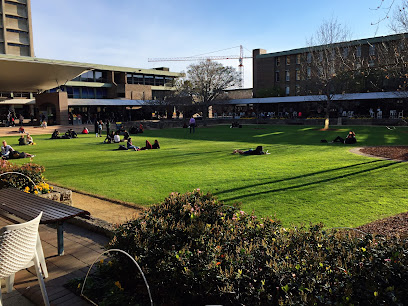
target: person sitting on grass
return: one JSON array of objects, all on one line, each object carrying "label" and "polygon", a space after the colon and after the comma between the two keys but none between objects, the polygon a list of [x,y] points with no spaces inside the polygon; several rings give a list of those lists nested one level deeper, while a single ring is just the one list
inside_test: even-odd
[{"label": "person sitting on grass", "polygon": [[2,159],[16,159],[29,157],[31,158],[36,156],[28,153],[15,151],[10,145],[9,146],[5,140],[3,140],[1,149]]},{"label": "person sitting on grass", "polygon": [[20,126],[19,129],[19,133],[25,133],[25,130],[23,126]]},{"label": "person sitting on grass", "polygon": [[78,135],[72,128],[68,130],[69,136],[72,138],[78,138]]},{"label": "person sitting on grass", "polygon": [[332,143],[339,142],[346,144],[355,144],[357,142],[355,134],[353,131],[349,131],[349,132],[345,139],[344,139],[339,136],[336,137],[332,142]]},{"label": "person sitting on grass", "polygon": [[24,135],[21,135],[21,136],[18,141],[19,143],[19,145],[27,145],[26,139],[25,139]]},{"label": "person sitting on grass", "polygon": [[112,130],[110,134],[107,134],[107,135],[103,143],[112,143],[114,140],[114,133]]},{"label": "person sitting on grass", "polygon": [[33,139],[31,135],[27,133],[27,145],[34,145],[35,143],[34,144]]},{"label": "person sitting on grass", "polygon": [[51,139],[61,139],[61,137],[59,132],[56,128],[52,134]]},{"label": "person sitting on grass", "polygon": [[136,151],[140,150],[139,147],[134,146],[132,143],[132,139],[129,137],[127,141],[127,146],[126,144],[127,149],[132,149]]},{"label": "person sitting on grass", "polygon": [[84,134],[89,134],[89,130],[85,127],[84,127],[81,133]]},{"label": "person sitting on grass", "polygon": [[126,139],[127,141],[130,136],[129,132],[126,130],[123,132],[124,138],[123,137],[124,142]]},{"label": "person sitting on grass", "polygon": [[120,139],[119,133],[117,132],[116,132],[113,139],[114,143],[120,143],[121,140]]},{"label": "person sitting on grass", "polygon": [[256,150],[250,149],[246,151],[245,151],[238,149],[234,150],[232,154],[234,154],[238,153],[242,155],[260,155],[269,154],[268,152],[264,152],[262,146],[257,146]]}]

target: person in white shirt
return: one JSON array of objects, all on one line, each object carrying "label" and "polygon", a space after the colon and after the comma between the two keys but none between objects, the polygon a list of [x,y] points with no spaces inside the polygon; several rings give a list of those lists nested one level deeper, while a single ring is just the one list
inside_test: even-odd
[{"label": "person in white shirt", "polygon": [[114,143],[119,143],[120,141],[120,137],[118,133],[115,133],[114,137],[113,141],[114,139]]}]

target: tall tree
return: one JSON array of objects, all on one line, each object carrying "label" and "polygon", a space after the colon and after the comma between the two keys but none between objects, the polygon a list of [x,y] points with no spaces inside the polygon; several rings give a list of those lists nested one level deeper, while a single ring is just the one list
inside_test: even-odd
[{"label": "tall tree", "polygon": [[187,79],[181,88],[180,92],[184,96],[189,95],[193,103],[201,109],[204,118],[208,117],[208,109],[211,104],[218,99],[223,96],[224,90],[234,87],[239,85],[240,80],[240,76],[235,68],[223,65],[217,62],[207,60],[196,64],[192,64],[188,66],[187,75]]},{"label": "tall tree", "polygon": [[343,77],[348,73],[356,70],[358,66],[352,49],[347,45],[350,40],[350,31],[333,17],[332,19],[323,21],[313,36],[307,41],[309,52],[306,57],[302,62],[303,74],[305,78],[304,86],[308,94],[315,95],[318,99],[326,102],[325,109],[325,129],[329,129],[330,119],[330,110],[334,95],[344,92],[344,86]]}]

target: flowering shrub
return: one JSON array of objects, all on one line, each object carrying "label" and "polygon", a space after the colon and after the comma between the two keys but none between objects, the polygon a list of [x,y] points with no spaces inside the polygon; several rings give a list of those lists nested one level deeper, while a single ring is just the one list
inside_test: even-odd
[{"label": "flowering shrub", "polygon": [[[162,204],[152,206],[141,218],[130,221],[118,227],[108,248],[119,248],[133,255],[142,268],[149,283],[155,304],[177,305],[204,304],[247,305],[291,304],[408,304],[406,290],[408,283],[408,241],[395,238],[383,239],[367,235],[362,237],[339,231],[325,231],[321,224],[283,229],[280,223],[271,218],[260,218],[239,210],[239,206],[227,207],[211,195],[196,191],[181,195],[173,192]],[[110,264],[100,264],[95,282],[85,293],[99,303],[114,304],[111,293],[107,296],[100,281],[108,283],[111,292],[124,304],[134,303],[136,296],[139,303],[147,302],[147,293],[140,275],[131,262],[118,255],[111,255]]]},{"label": "flowering shrub", "polygon": [[[21,173],[31,178],[31,179],[37,186],[41,186],[42,182],[44,182],[44,178],[43,173],[45,171],[44,167],[33,163],[28,163],[20,165],[13,164],[6,160],[0,160],[0,174],[8,172],[16,172]],[[37,190],[27,178],[22,175],[14,174],[9,174],[0,176],[0,188],[7,187],[12,187],[20,189],[26,191],[29,187],[29,192],[33,192]],[[50,188],[47,183],[47,189],[51,189]]]}]

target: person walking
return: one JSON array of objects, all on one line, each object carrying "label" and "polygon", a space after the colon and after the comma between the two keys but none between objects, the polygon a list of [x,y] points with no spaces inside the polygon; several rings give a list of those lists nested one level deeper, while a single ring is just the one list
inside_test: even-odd
[{"label": "person walking", "polygon": [[192,115],[189,121],[190,133],[193,131],[193,133],[195,133],[196,121]]}]

